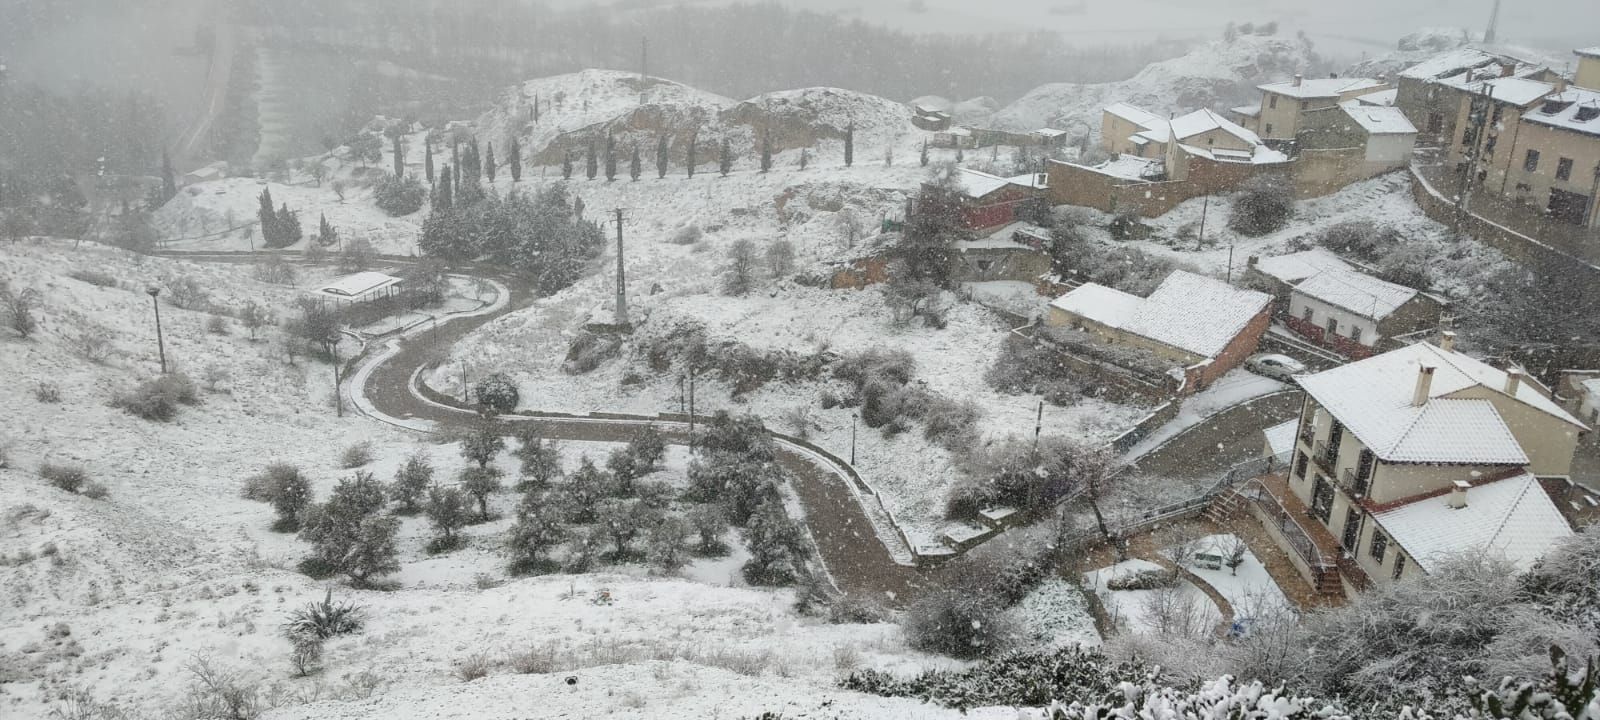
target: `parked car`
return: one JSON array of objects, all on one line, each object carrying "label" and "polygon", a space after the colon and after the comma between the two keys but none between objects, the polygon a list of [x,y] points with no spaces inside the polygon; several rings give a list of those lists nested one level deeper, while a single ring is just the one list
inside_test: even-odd
[{"label": "parked car", "polygon": [[1296,375],[1307,373],[1308,369],[1304,364],[1290,357],[1279,354],[1258,354],[1247,359],[1246,364],[1247,369],[1257,374],[1284,381],[1289,381]]}]

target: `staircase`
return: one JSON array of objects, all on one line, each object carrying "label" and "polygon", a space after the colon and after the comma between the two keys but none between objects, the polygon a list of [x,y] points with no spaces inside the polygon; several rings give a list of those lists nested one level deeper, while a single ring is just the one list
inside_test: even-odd
[{"label": "staircase", "polygon": [[1237,489],[1229,489],[1214,498],[1202,513],[1206,519],[1219,524],[1223,524],[1241,514],[1246,507],[1247,500],[1241,496]]},{"label": "staircase", "polygon": [[1345,595],[1339,572],[1336,568],[1330,567],[1316,571],[1316,581],[1313,588],[1319,595],[1343,599]]}]

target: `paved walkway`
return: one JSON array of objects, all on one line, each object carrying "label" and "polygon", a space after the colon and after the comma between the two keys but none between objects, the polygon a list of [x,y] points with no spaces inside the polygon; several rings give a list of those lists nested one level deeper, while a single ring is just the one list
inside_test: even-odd
[{"label": "paved walkway", "polygon": [[1157,477],[1191,478],[1208,477],[1215,479],[1240,462],[1261,456],[1264,450],[1263,429],[1294,418],[1303,404],[1302,393],[1293,392],[1270,395],[1242,403],[1221,411],[1188,428],[1138,459],[1133,466],[1133,471]]}]

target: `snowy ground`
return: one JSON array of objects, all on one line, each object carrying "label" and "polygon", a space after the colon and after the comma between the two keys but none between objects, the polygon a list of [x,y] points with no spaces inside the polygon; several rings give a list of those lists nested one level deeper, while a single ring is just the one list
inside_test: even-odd
[{"label": "snowy ground", "polygon": [[1010,611],[1019,624],[1041,648],[1051,649],[1076,645],[1091,647],[1100,645],[1102,641],[1088,607],[1088,600],[1081,589],[1060,578],[1053,577],[1042,583]]},{"label": "snowy ground", "polygon": [[[1234,571],[1225,566],[1217,571],[1192,564],[1187,568],[1217,591],[1233,607],[1238,621],[1294,609],[1253,551],[1246,549],[1243,563]],[[1200,551],[1226,556],[1236,538],[1230,533],[1201,537],[1196,544]]]},{"label": "snowy ground", "polygon": [[1210,598],[1191,582],[1179,579],[1169,594],[1165,610],[1159,609],[1159,596],[1167,592],[1158,590],[1109,590],[1106,584],[1117,577],[1148,570],[1161,570],[1161,566],[1148,560],[1132,559],[1105,568],[1084,573],[1084,581],[1094,591],[1114,623],[1125,631],[1137,634],[1160,634],[1178,627],[1191,631],[1207,632],[1222,620],[1221,612]]},{"label": "snowy ground", "polygon": [[[827,701],[860,717],[903,717],[913,705],[834,691],[835,675],[860,665],[913,672],[942,662],[907,650],[894,625],[824,626],[792,612],[790,592],[725,587],[741,557],[697,563],[680,578],[652,578],[641,568],[610,568],[598,574],[507,581],[497,535],[506,521],[471,527],[467,547],[444,556],[426,556],[424,520],[404,519],[399,543],[403,569],[395,592],[334,591],[369,608],[365,632],[329,642],[322,675],[293,680],[279,627],[288,611],[321,596],[325,586],[292,570],[307,549],[294,537],[270,532],[271,508],[239,497],[242,480],[273,460],[296,463],[309,475],[319,498],[350,471],[338,468],[338,454],[350,444],[370,442],[376,459],[366,468],[386,481],[404,456],[420,449],[434,458],[441,479],[463,466],[455,446],[431,444],[348,413],[342,420],[331,411],[328,366],[303,360],[290,367],[273,341],[254,342],[233,322],[229,336],[206,332],[207,314],[162,305],[168,362],[201,378],[214,366],[227,376],[170,424],[150,423],[106,406],[110,395],[158,372],[147,286],[190,275],[210,290],[212,302],[233,307],[253,299],[288,315],[295,289],[257,283],[248,265],[204,265],[132,256],[101,247],[53,241],[6,246],[0,275],[42,293],[41,329],[33,339],[0,338],[0,362],[11,381],[0,387],[8,421],[0,436],[9,464],[0,478],[0,672],[0,716],[45,718],[62,698],[79,691],[130,710],[168,710],[189,690],[192,666],[202,659],[270,693],[277,717],[422,717],[417,693],[442,703],[463,688],[455,669],[476,653],[488,655],[493,675],[481,687],[547,688],[575,669],[585,682],[547,707],[610,707],[656,717],[795,707]],[[79,464],[111,490],[109,500],[94,500],[54,489],[32,473],[42,461]],[[102,365],[80,357],[74,341],[92,314],[114,347]],[[532,650],[552,657],[546,674],[511,677],[507,657]],[[485,689],[481,695],[491,706],[450,703],[459,718],[520,706]],[[115,287],[99,287],[67,276],[83,269],[105,274]],[[60,386],[61,403],[40,402],[33,392],[45,380]],[[609,446],[569,443],[568,461],[585,452],[600,460]],[[674,451],[661,478],[682,478],[683,457]],[[602,587],[618,600],[605,608],[584,601]],[[313,697],[348,703],[311,709],[294,707]],[[496,496],[495,508],[505,514],[513,495]]]}]

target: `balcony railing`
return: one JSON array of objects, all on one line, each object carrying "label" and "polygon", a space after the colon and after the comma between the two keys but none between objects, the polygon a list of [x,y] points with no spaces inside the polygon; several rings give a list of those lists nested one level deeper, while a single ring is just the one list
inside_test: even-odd
[{"label": "balcony railing", "polygon": [[1370,479],[1361,477],[1352,468],[1345,468],[1340,475],[1342,489],[1348,494],[1355,498],[1365,498],[1370,488]]},{"label": "balcony railing", "polygon": [[1335,467],[1337,460],[1337,453],[1330,448],[1326,443],[1316,443],[1313,458],[1314,462],[1328,474],[1333,476]]},{"label": "balcony railing", "polygon": [[1265,516],[1272,519],[1280,533],[1298,556],[1317,574],[1336,569],[1336,563],[1325,559],[1307,532],[1258,478],[1253,480],[1244,487],[1241,494],[1247,497],[1263,511]]}]

